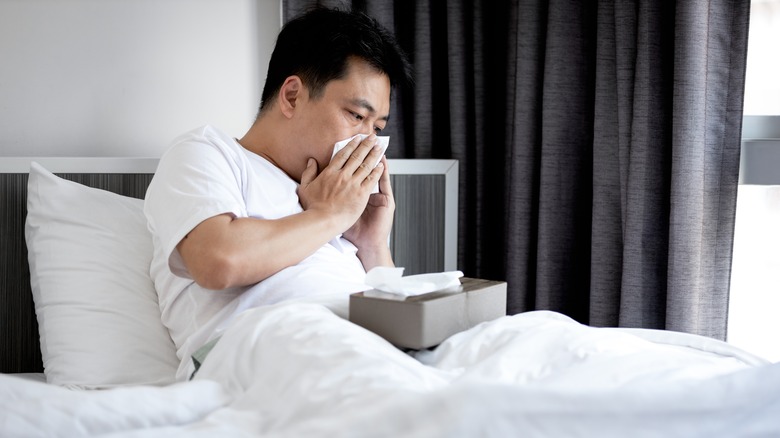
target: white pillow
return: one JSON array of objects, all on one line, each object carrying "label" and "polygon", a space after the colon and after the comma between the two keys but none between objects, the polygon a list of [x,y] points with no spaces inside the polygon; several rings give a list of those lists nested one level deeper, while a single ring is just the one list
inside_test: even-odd
[{"label": "white pillow", "polygon": [[149,268],[153,252],[152,241],[142,209],[143,201],[92,188],[60,178],[33,161],[30,172],[28,186],[28,212],[25,230],[33,296],[38,323],[44,370],[48,382],[74,388],[104,388],[135,384],[165,384],[173,382],[178,364],[175,348],[166,328],[162,324],[155,288],[149,274]]}]

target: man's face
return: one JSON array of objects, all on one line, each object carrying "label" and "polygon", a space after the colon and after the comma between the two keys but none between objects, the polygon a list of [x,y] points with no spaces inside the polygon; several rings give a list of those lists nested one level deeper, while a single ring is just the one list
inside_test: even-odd
[{"label": "man's face", "polygon": [[308,98],[308,92],[300,103],[301,107],[299,123],[300,143],[303,153],[316,159],[321,170],[329,163],[335,143],[360,133],[367,134],[380,131],[385,127],[389,113],[390,101],[390,82],[386,75],[378,72],[363,60],[353,59],[348,62],[346,77],[328,82],[320,96],[314,99]]}]

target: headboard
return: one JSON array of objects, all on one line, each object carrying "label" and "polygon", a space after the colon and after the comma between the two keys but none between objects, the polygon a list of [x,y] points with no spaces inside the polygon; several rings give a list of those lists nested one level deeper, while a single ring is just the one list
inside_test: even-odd
[{"label": "headboard", "polygon": [[[157,165],[157,158],[20,158],[0,158],[0,270],[0,373],[43,372],[37,323],[30,284],[30,276],[24,232],[27,209],[27,182],[30,162],[35,161],[60,177],[93,187],[132,197],[143,198]],[[453,270],[457,269],[457,233],[458,167],[457,160],[390,159],[389,164],[396,203],[395,220],[389,243],[397,266],[405,267],[405,275]]]}]

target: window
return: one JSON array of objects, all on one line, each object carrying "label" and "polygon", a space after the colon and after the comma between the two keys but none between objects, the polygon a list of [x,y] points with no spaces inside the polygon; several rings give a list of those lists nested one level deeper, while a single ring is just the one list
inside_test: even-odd
[{"label": "window", "polygon": [[780,361],[780,343],[777,339],[780,334],[780,59],[777,55],[777,46],[780,41],[780,0],[752,0],[749,33],[742,136],[742,147],[731,275],[728,333],[728,342],[774,362]]},{"label": "window", "polygon": [[780,0],[752,0],[750,20],[744,106],[744,115],[752,116],[780,115],[780,56],[777,56],[777,47],[780,42]]}]

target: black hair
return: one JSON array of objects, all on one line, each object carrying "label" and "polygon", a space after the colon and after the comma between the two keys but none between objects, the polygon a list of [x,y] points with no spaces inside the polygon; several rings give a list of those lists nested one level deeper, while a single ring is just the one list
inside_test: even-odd
[{"label": "black hair", "polygon": [[409,61],[391,33],[379,24],[376,20],[361,12],[322,8],[317,7],[289,21],[282,29],[277,38],[276,44],[270,60],[260,107],[261,112],[267,103],[274,100],[285,80],[292,75],[299,76],[313,99],[319,98],[329,81],[342,78],[346,75],[347,62],[350,57],[357,57],[388,76],[392,88],[411,84],[411,67]]}]

